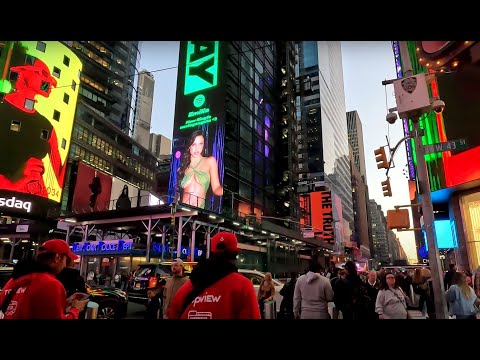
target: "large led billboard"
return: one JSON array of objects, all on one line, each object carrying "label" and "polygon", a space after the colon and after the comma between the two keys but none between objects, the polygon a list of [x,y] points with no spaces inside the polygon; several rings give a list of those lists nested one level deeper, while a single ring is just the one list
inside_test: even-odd
[{"label": "large led billboard", "polygon": [[125,210],[137,207],[138,200],[139,194],[139,188],[136,187],[118,178],[112,178],[112,182],[110,200],[110,210]]},{"label": "large led billboard", "polygon": [[111,207],[111,201],[112,177],[82,162],[79,162],[77,173],[74,193],[73,197],[72,210],[77,213],[86,213],[98,211],[108,211]]},{"label": "large led billboard", "polygon": [[224,51],[222,42],[216,41],[182,41],[180,47],[175,114],[174,124],[171,169],[169,188],[170,200],[196,207],[220,213],[223,193],[223,160],[224,140],[225,92],[223,70]]},{"label": "large led billboard", "polygon": [[61,200],[68,154],[78,93],[79,76],[82,69],[82,64],[79,59],[68,47],[57,41],[0,41],[0,198],[10,199],[15,198],[14,202],[31,203],[30,210],[19,203],[15,207],[0,208],[0,212],[15,212],[24,215],[45,215],[49,208],[57,206]]}]

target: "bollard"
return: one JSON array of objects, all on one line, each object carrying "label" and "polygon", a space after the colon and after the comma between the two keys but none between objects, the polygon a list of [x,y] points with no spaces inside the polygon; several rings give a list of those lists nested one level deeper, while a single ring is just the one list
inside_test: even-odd
[{"label": "bollard", "polygon": [[267,301],[264,306],[264,318],[267,319],[276,319],[277,314],[276,307],[276,301],[274,300],[270,301]]},{"label": "bollard", "polygon": [[98,315],[98,312],[99,304],[95,302],[90,301],[87,303],[86,310],[85,319],[96,319]]}]

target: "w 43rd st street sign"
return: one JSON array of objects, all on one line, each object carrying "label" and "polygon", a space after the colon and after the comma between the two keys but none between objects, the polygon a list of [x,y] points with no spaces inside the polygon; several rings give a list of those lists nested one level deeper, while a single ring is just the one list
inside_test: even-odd
[{"label": "w 43rd st street sign", "polygon": [[461,139],[457,140],[453,140],[446,142],[438,143],[424,146],[425,152],[427,154],[432,153],[449,151],[466,149],[467,147],[466,139]]}]

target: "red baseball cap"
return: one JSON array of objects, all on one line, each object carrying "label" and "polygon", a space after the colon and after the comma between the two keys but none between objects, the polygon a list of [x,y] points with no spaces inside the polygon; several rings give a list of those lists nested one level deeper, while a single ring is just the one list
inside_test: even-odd
[{"label": "red baseball cap", "polygon": [[72,260],[77,260],[78,256],[72,252],[69,246],[66,242],[66,241],[59,239],[53,239],[45,242],[40,246],[37,252],[37,254],[46,253],[54,253],[63,254],[67,256]]},{"label": "red baseball cap", "polygon": [[219,232],[211,238],[211,253],[217,253],[226,252],[235,254],[239,252],[238,245],[237,237],[233,233],[227,232]]}]

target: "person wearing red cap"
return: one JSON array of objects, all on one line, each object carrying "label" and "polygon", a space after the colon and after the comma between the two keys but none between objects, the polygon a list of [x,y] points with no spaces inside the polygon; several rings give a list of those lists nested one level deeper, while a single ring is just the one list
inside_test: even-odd
[{"label": "person wearing red cap", "polygon": [[35,262],[29,266],[20,265],[23,270],[17,275],[12,277],[2,290],[0,294],[0,308],[5,319],[77,319],[80,313],[85,307],[88,300],[81,301],[76,299],[68,301],[64,287],[56,277],[66,266],[67,258],[74,261],[77,257],[64,240],[54,239],[45,242],[39,247]]},{"label": "person wearing red cap", "polygon": [[239,273],[235,263],[239,250],[236,236],[228,232],[220,232],[211,238],[211,257],[195,267],[186,283],[178,290],[170,304],[168,315],[168,319],[260,319],[260,312],[253,284],[245,277]]}]

